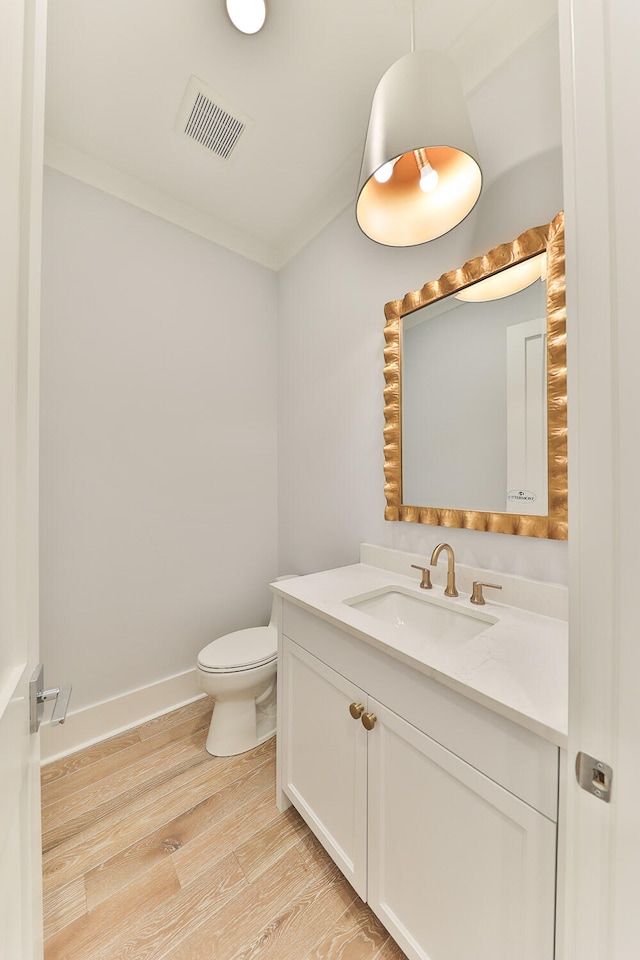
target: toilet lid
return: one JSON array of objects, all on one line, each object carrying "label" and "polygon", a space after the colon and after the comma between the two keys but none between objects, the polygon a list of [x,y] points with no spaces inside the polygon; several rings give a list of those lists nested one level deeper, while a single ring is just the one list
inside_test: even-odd
[{"label": "toilet lid", "polygon": [[273,660],[277,655],[277,633],[275,629],[266,626],[246,629],[227,634],[212,641],[199,654],[198,663],[201,668],[213,672],[254,667]]}]

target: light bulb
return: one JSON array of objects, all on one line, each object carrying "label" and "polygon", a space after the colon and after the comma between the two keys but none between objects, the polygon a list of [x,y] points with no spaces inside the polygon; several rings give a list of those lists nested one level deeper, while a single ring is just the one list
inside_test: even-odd
[{"label": "light bulb", "polygon": [[374,172],[374,178],[379,183],[387,183],[392,176],[395,164],[398,158],[396,158],[385,163]]},{"label": "light bulb", "polygon": [[420,171],[420,189],[426,193],[432,192],[437,187],[439,178],[437,171],[433,168],[429,162],[427,161]]}]

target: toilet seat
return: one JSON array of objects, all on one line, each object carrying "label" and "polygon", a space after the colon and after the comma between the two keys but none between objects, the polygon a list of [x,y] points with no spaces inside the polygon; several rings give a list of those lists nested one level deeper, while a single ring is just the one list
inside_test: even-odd
[{"label": "toilet seat", "polygon": [[253,669],[275,660],[277,656],[277,632],[271,627],[254,627],[233,632],[215,639],[200,651],[197,660],[198,667],[208,673],[216,673],[235,672]]}]

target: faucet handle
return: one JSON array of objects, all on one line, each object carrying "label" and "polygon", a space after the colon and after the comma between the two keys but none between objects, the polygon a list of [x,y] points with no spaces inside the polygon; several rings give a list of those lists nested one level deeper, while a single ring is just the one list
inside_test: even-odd
[{"label": "faucet handle", "polygon": [[422,573],[422,577],[420,585],[421,589],[432,589],[431,577],[429,568],[425,568],[419,565],[411,564],[411,567],[420,570]]},{"label": "faucet handle", "polygon": [[486,602],[483,595],[483,587],[501,590],[502,586],[479,581],[473,581],[472,594],[470,598],[470,602],[477,605],[484,605]]}]

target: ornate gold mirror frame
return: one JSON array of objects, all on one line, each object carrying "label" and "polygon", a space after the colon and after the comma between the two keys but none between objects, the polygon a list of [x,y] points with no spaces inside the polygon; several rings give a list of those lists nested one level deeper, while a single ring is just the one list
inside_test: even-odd
[{"label": "ornate gold mirror frame", "polygon": [[[528,230],[512,242],[497,246],[484,256],[470,260],[458,269],[444,274],[437,280],[427,283],[419,290],[408,293],[402,300],[392,301],[385,306],[385,423],[384,431],[386,519],[553,539],[567,539],[567,422],[564,215],[561,211],[551,223]],[[548,507],[547,516],[486,512],[404,504],[402,498],[402,320],[411,313],[524,260],[547,250],[546,314],[547,320]]]}]

